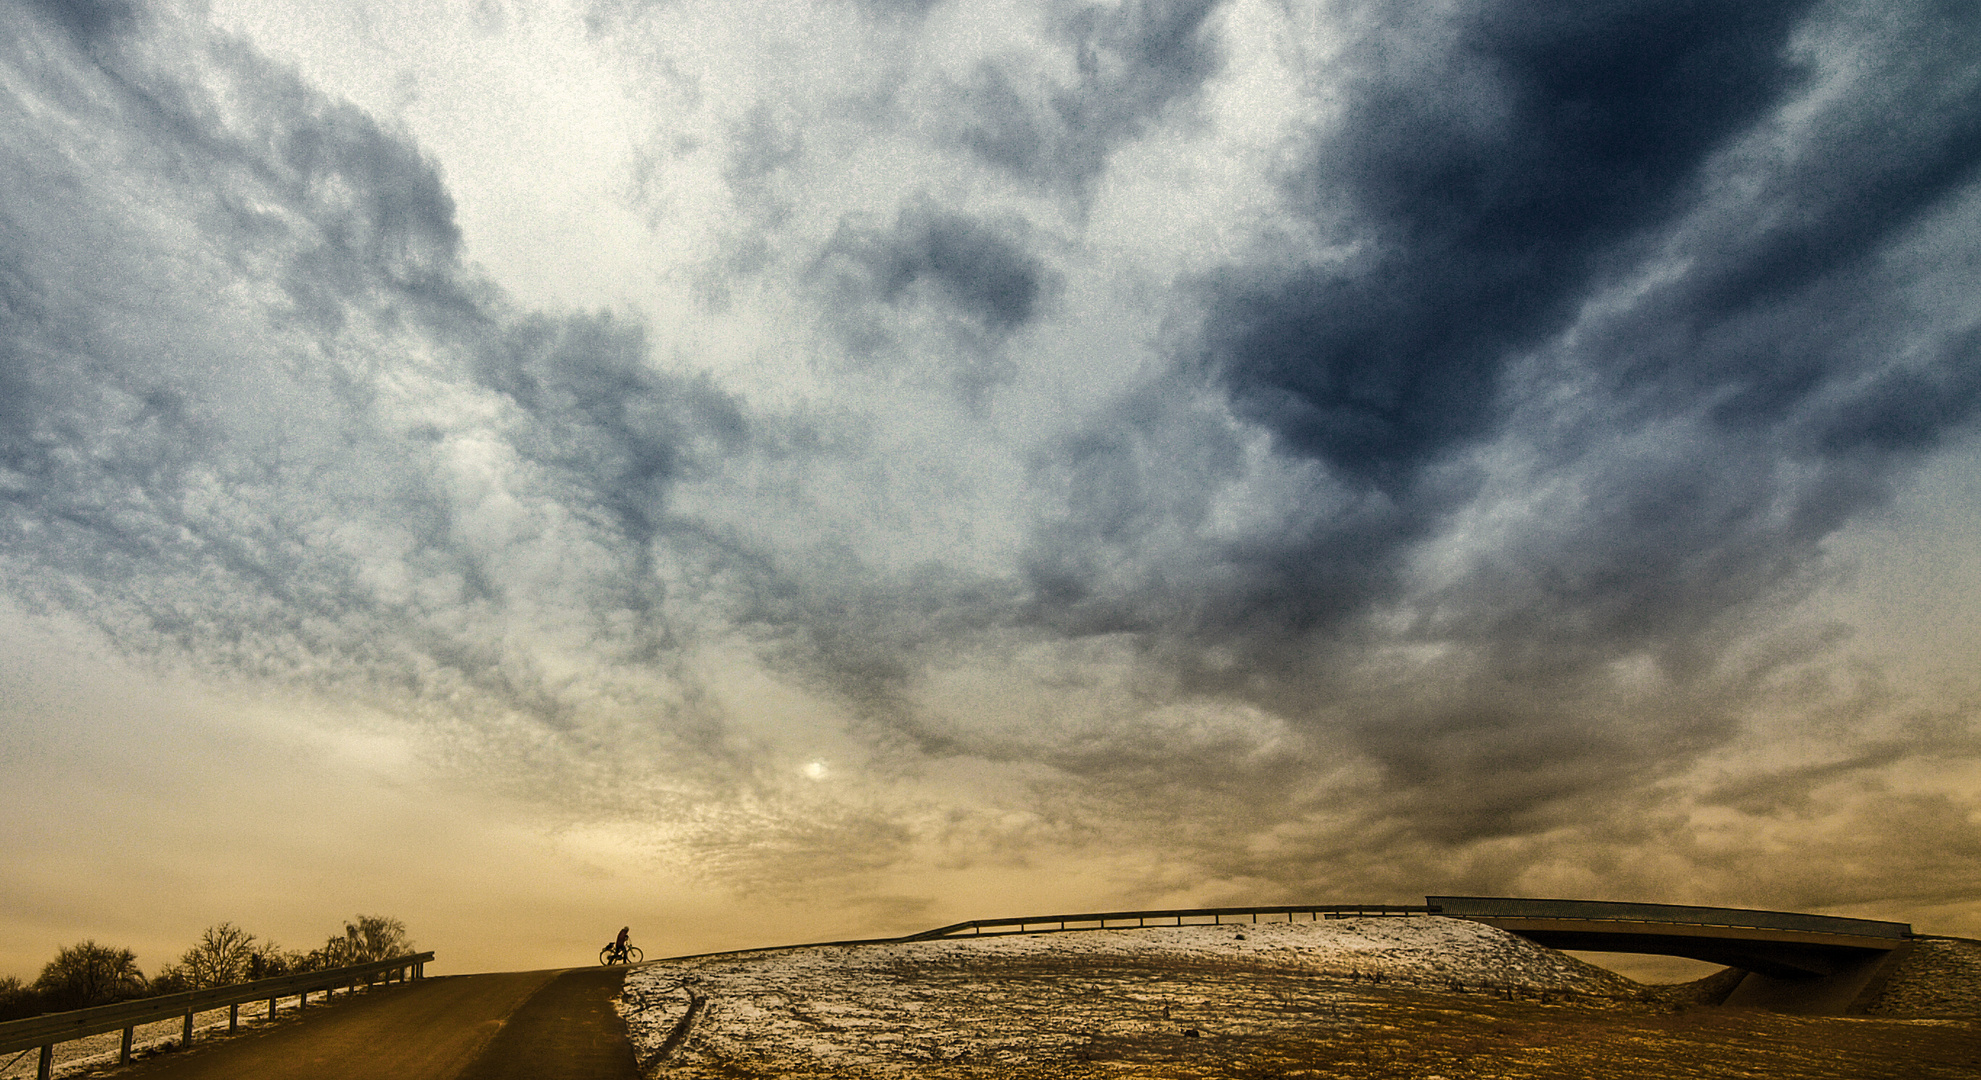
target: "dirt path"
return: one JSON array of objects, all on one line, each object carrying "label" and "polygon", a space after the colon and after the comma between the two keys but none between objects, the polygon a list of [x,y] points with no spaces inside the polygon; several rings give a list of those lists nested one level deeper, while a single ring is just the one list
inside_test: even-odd
[{"label": "dirt path", "polygon": [[295,1021],[194,1049],[190,1053],[164,1055],[104,1074],[122,1080],[498,1080],[504,1078],[630,1080],[638,1076],[622,1024],[611,1006],[624,969],[578,969],[429,978],[388,992],[368,994]]}]

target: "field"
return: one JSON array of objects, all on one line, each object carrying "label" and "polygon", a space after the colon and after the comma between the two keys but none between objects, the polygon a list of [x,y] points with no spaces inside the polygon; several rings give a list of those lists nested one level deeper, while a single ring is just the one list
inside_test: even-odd
[{"label": "field", "polygon": [[1071,933],[895,945],[802,949],[654,965],[629,977],[624,1008],[636,1046],[655,1074],[686,1079],[801,1076],[1007,1078],[1081,1077],[1386,1078],[1643,1078],[1752,1077],[1922,1080],[1981,1075],[1981,1027],[1973,1016],[1801,1018],[1697,1004],[1710,987],[1648,987],[1478,924],[1429,918]]}]

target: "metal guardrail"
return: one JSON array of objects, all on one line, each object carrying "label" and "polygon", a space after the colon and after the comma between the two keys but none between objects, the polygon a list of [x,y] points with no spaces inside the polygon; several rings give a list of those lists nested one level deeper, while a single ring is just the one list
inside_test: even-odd
[{"label": "metal guardrail", "polygon": [[[1315,920],[1364,916],[1403,916],[1437,914],[1436,907],[1409,905],[1292,905],[1178,909],[1057,915],[1001,919],[974,920],[898,937],[849,939],[736,949],[664,957],[647,963],[710,959],[798,949],[896,944],[982,936],[1108,929],[1129,929],[1152,926],[1229,925],[1224,919],[1237,917],[1284,914],[1290,922],[1303,913]],[[1018,927],[984,934],[982,928]],[[1168,923],[1148,923],[1149,919],[1170,919]],[[1191,918],[1211,920],[1193,923],[1182,921]]]},{"label": "metal guardrail", "polygon": [[230,1005],[230,1031],[237,1024],[239,1004],[267,1000],[272,1017],[278,999],[297,995],[299,1008],[307,1005],[307,994],[380,981],[423,977],[423,966],[436,955],[431,951],[364,964],[295,974],[239,984],[138,999],[0,1023],[0,1054],[42,1048],[37,1080],[50,1080],[54,1044],[122,1029],[124,1034],[119,1064],[130,1061],[135,1026],[184,1017],[184,1043],[191,1043],[195,1013]]},{"label": "metal guardrail", "polygon": [[1911,935],[1911,924],[1843,917],[1759,910],[1624,902],[1481,897],[1426,896],[1426,902],[1454,917],[1551,919],[1629,922],[1775,930],[1877,938],[1903,939]]},{"label": "metal guardrail", "polygon": [[1313,920],[1368,916],[1407,916],[1439,913],[1435,905],[1281,905],[1273,906],[1224,907],[1088,913],[966,921],[891,940],[901,942],[927,941],[964,936],[984,936],[987,929],[993,934],[1016,934],[1080,930],[1119,929],[1167,925],[1223,925],[1226,919],[1238,920],[1248,916],[1253,924],[1262,916],[1286,916],[1282,921],[1295,921],[1297,915],[1306,914]]}]

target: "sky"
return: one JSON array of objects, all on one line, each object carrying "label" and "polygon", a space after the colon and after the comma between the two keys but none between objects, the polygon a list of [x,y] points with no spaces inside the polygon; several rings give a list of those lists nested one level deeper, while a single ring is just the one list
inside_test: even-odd
[{"label": "sky", "polygon": [[397,916],[445,972],[582,964],[622,924],[650,956],[915,931],[975,917],[1204,905],[1415,902],[1434,892],[1653,901],[1854,914],[1981,936],[1981,304],[1981,7],[1950,2],[1310,0],[474,0],[0,0],[0,973],[30,978],[58,947],[87,938],[129,946],[154,971],[220,920],[300,949],[359,913]]}]

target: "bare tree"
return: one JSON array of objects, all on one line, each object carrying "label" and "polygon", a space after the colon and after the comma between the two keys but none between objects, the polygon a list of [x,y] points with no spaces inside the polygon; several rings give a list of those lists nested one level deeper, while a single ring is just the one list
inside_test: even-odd
[{"label": "bare tree", "polygon": [[40,1012],[42,1007],[42,996],[31,987],[23,984],[16,976],[0,977],[0,1021],[28,1017]]},{"label": "bare tree", "polygon": [[62,949],[45,967],[34,985],[50,1006],[57,1009],[83,1008],[141,994],[147,989],[147,981],[137,965],[132,950],[99,945],[91,939],[77,945]]},{"label": "bare tree", "polygon": [[355,923],[346,923],[346,937],[355,937],[358,943],[356,962],[383,960],[405,955],[413,951],[413,947],[407,935],[405,924],[396,918],[358,915]]},{"label": "bare tree", "polygon": [[262,940],[254,943],[253,950],[248,962],[250,979],[272,978],[304,970],[308,958],[302,953],[285,950],[273,942]]},{"label": "bare tree", "polygon": [[407,937],[404,923],[394,917],[357,915],[355,920],[346,923],[344,935],[330,937],[321,949],[313,951],[309,957],[310,966],[322,968],[352,965],[402,956],[412,952],[414,947]]},{"label": "bare tree", "polygon": [[200,941],[184,954],[177,964],[188,990],[233,985],[249,980],[257,943],[255,936],[227,921],[209,927],[203,932]]}]

